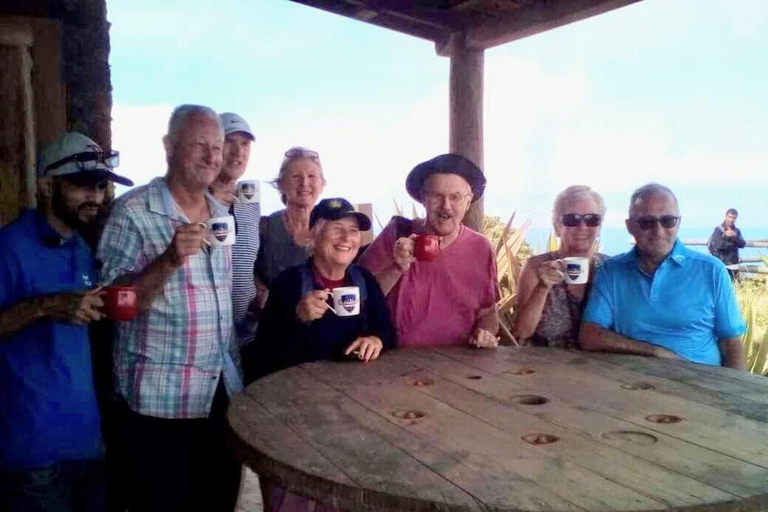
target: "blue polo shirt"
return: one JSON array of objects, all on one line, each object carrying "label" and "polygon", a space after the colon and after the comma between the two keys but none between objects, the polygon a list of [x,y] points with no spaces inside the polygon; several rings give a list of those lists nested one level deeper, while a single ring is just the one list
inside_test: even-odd
[{"label": "blue polo shirt", "polygon": [[[22,470],[45,466],[63,460],[82,460],[98,458],[102,455],[100,420],[94,389],[91,357],[87,327],[45,319],[34,322],[21,331],[0,339],[0,470]],[[0,229],[0,310],[5,310],[24,300],[37,296],[87,290],[95,284],[93,255],[81,237],[62,238],[34,210],[25,210],[13,224]]]},{"label": "blue polo shirt", "polygon": [[598,271],[581,322],[589,322],[629,338],[659,345],[690,361],[704,364],[721,365],[721,355],[717,340],[742,335],[746,329],[729,276],[723,263],[713,257],[690,250],[677,240],[671,252],[656,270],[653,276],[649,276],[639,268],[636,249],[605,261]]}]

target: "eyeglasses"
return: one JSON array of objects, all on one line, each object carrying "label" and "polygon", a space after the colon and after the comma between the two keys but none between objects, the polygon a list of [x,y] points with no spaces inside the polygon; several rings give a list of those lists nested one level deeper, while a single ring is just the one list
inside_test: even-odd
[{"label": "eyeglasses", "polygon": [[635,218],[631,218],[630,221],[636,224],[641,230],[649,230],[656,227],[657,223],[666,229],[675,228],[681,216],[665,215],[659,217],[647,215]]},{"label": "eyeglasses", "polygon": [[45,168],[45,173],[71,162],[76,163],[81,171],[87,171],[96,169],[99,164],[113,169],[119,165],[119,151],[111,151],[107,153],[97,152],[83,152],[68,156],[49,165]]},{"label": "eyeglasses", "polygon": [[575,227],[582,223],[588,227],[597,227],[601,225],[602,219],[601,214],[580,214],[571,213],[562,215],[561,220],[564,227]]},{"label": "eyeglasses", "polygon": [[467,198],[472,196],[472,193],[463,194],[459,192],[456,192],[448,194],[442,194],[428,192],[424,194],[426,201],[430,204],[435,206],[437,205],[444,204],[446,198],[452,206],[460,206]]},{"label": "eyeglasses", "polygon": [[310,149],[302,147],[294,147],[285,152],[284,156],[286,160],[301,158],[307,158],[317,160],[319,159],[319,153]]}]

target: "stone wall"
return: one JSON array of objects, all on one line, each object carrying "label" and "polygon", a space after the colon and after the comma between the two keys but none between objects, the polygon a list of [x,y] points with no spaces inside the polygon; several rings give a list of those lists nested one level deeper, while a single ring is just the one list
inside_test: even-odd
[{"label": "stone wall", "polygon": [[[111,121],[112,91],[108,59],[109,53],[109,24],[106,19],[106,0],[3,0],[0,4],[0,16],[23,16],[55,20],[61,24],[61,74],[66,92],[66,128],[88,134],[105,149],[111,147]],[[37,119],[38,124],[46,119]]]}]

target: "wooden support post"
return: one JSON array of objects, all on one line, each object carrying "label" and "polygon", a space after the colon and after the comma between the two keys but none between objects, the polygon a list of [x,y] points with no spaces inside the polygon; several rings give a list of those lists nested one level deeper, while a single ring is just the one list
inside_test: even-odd
[{"label": "wooden support post", "polygon": [[[482,169],[483,165],[483,95],[484,51],[469,50],[466,46],[463,34],[453,34],[449,44],[451,61],[450,74],[450,151],[466,156]],[[482,233],[484,221],[483,200],[481,196],[473,205],[464,219],[464,225]]]}]

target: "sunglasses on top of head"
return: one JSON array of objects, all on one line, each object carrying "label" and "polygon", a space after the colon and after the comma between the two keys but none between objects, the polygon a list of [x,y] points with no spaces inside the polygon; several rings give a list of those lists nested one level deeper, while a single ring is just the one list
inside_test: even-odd
[{"label": "sunglasses on top of head", "polygon": [[656,227],[659,223],[663,228],[668,229],[674,228],[677,224],[681,216],[667,215],[659,216],[659,217],[647,215],[629,219],[630,221],[637,225],[641,230],[648,230]]},{"label": "sunglasses on top of head", "polygon": [[566,227],[577,227],[582,221],[586,227],[599,227],[603,219],[600,214],[577,214],[571,213],[569,214],[564,214],[561,219],[561,223]]},{"label": "sunglasses on top of head", "polygon": [[307,158],[316,160],[319,159],[319,153],[310,149],[302,147],[294,147],[285,152],[284,156],[286,160],[290,159],[301,158]]},{"label": "sunglasses on top of head", "polygon": [[116,168],[119,164],[119,151],[101,152],[94,152],[88,151],[70,155],[47,166],[45,170],[46,173],[68,163],[73,162],[77,164],[81,171],[86,171],[96,169],[100,164],[109,168]]}]

